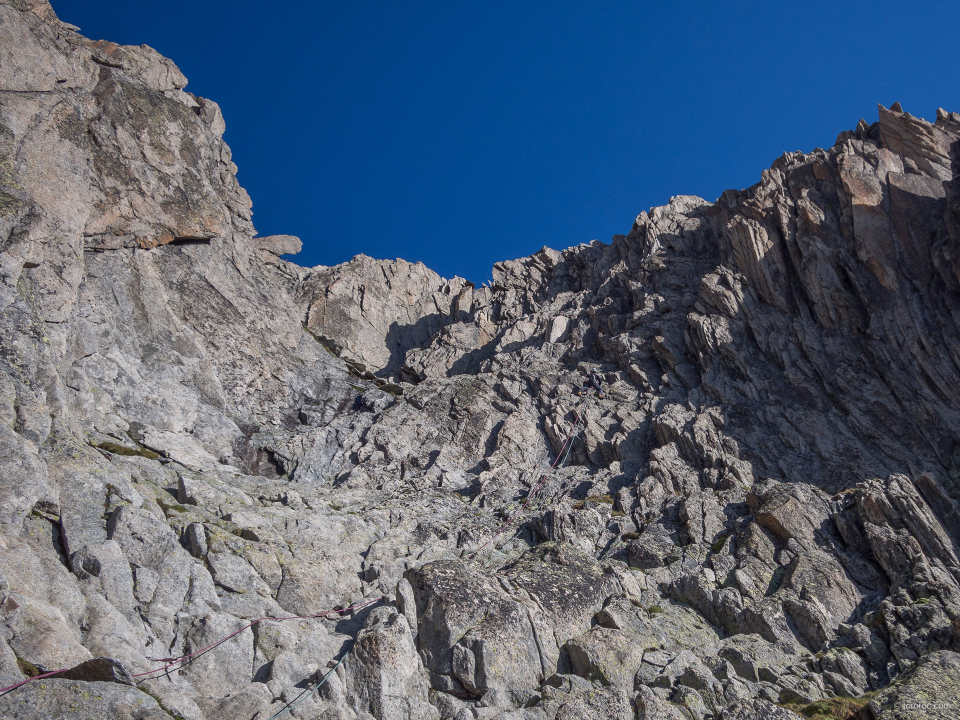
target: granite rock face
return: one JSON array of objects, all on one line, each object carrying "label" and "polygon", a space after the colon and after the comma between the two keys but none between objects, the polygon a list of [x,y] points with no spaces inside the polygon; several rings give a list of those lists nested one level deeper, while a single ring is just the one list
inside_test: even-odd
[{"label": "granite rock face", "polygon": [[[842,133],[832,148],[781,156],[754,186],[710,202],[684,195],[640,215],[626,236],[497,264],[489,288],[442,278],[421,265],[360,257],[337,267],[302,268],[280,258],[301,248],[293,236],[257,237],[214,102],[187,93],[183,74],[152,50],[90,41],[59,21],[46,0],[0,1],[0,687],[63,669],[0,697],[0,717],[269,718],[296,703],[292,717],[377,720],[791,717],[791,709],[844,697],[876,717],[901,717],[954,699],[960,641],[960,184],[960,116],[940,111],[933,123],[881,106],[878,123]],[[589,369],[603,377],[605,398],[576,396]]]}]

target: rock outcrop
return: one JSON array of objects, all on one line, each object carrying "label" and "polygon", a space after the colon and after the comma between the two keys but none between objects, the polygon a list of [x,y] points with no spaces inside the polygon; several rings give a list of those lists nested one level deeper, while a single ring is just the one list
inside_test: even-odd
[{"label": "rock outcrop", "polygon": [[[25,683],[0,697],[3,717],[270,718],[280,713],[329,720],[554,720],[602,718],[785,718],[818,703],[880,718],[954,717],[960,632],[960,115],[940,111],[933,123],[881,106],[878,122],[841,134],[832,148],[783,155],[755,186],[709,202],[685,195],[640,215],[626,236],[496,264],[490,288],[442,278],[421,265],[359,257],[338,267],[301,268],[281,258],[300,249],[293,236],[256,237],[248,198],[237,182],[217,104],[188,94],[182,73],[152,50],[91,41],[59,21],[46,0],[0,1],[0,687]],[[605,380],[605,396],[580,400],[576,391],[591,368]]]}]

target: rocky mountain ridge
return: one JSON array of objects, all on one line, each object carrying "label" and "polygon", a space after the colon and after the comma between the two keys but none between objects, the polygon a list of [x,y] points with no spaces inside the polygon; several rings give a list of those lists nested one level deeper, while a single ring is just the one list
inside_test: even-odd
[{"label": "rocky mountain ridge", "polygon": [[[0,696],[0,717],[248,718],[569,720],[585,718],[785,718],[820,709],[875,718],[954,717],[960,690],[960,341],[959,115],[940,111],[934,124],[881,106],[877,123],[842,133],[832,148],[783,155],[751,189],[727,192],[714,203],[683,195],[640,215],[626,236],[497,264],[490,288],[442,278],[421,265],[359,257],[338,267],[301,268],[279,257],[300,248],[296,237],[257,238],[215,102],[192,96],[175,65],[149,48],[90,41],[59,21],[46,0],[0,0],[0,613],[0,688],[65,667],[72,672],[27,683]],[[604,375],[605,399],[575,394],[588,368]]]}]

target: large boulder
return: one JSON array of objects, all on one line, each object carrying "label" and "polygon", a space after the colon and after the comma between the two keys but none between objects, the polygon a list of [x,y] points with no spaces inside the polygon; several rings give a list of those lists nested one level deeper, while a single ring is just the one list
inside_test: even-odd
[{"label": "large boulder", "polygon": [[439,561],[407,572],[404,577],[411,584],[418,621],[418,647],[428,670],[440,677],[434,684],[450,684],[436,689],[461,686],[469,693],[478,697],[492,689],[512,690],[536,687],[543,681],[545,670],[534,628],[525,605],[507,597],[498,586],[469,566],[456,561]]},{"label": "large boulder", "polygon": [[365,629],[360,632],[345,665],[346,683],[352,689],[351,701],[357,708],[369,712],[380,720],[439,720],[439,711],[428,702],[428,687],[420,658],[417,653],[412,633],[405,617],[391,608],[378,608],[369,615]]}]

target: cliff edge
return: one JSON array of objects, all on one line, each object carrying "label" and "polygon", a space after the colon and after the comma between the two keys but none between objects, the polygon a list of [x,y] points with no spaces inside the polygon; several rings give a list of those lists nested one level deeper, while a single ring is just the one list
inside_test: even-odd
[{"label": "cliff edge", "polygon": [[[150,49],[89,40],[59,21],[46,0],[0,0],[0,689],[0,718],[294,718],[334,720],[567,720],[656,718],[741,720],[806,716],[893,718],[955,717],[960,688],[960,115],[939,111],[935,123],[881,105],[877,124],[860,123],[829,148],[783,155],[751,189],[725,192],[715,203],[684,195],[639,215],[625,236],[496,264],[489,288],[440,277],[421,264],[358,257],[337,267],[302,268],[281,258],[301,247],[293,236],[257,237],[215,102],[193,96],[176,66]],[[603,380],[603,395],[577,393],[591,369]]]}]

